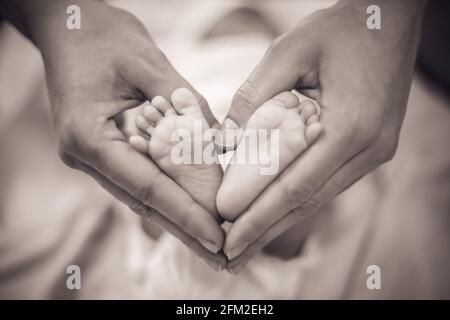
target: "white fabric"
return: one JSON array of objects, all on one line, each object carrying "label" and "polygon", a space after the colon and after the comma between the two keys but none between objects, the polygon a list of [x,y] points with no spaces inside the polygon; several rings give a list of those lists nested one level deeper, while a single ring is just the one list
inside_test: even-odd
[{"label": "white fabric", "polygon": [[149,240],[146,235],[137,230],[129,246],[134,273],[139,281],[140,291],[137,295],[145,299],[294,299],[298,298],[305,271],[310,270],[319,260],[312,245],[306,253],[296,258],[284,261],[278,258],[261,253],[247,265],[245,269],[238,275],[232,275],[225,271],[217,272],[213,270],[190,250],[169,234],[165,233],[157,240]]}]

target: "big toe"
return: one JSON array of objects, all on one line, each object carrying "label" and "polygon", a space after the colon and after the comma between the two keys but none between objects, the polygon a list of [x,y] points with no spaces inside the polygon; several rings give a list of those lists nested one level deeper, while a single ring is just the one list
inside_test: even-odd
[{"label": "big toe", "polygon": [[172,103],[174,107],[180,114],[184,114],[194,112],[200,112],[199,104],[194,94],[189,89],[185,88],[179,88],[174,90],[171,96]]},{"label": "big toe", "polygon": [[282,92],[272,98],[275,101],[283,105],[284,107],[289,108],[294,108],[298,106],[299,102],[299,101],[296,95],[288,91],[284,91],[286,92]]}]

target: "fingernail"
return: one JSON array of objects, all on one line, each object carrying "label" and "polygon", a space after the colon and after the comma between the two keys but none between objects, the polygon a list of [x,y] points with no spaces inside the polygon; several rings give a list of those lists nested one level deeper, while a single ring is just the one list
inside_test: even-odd
[{"label": "fingernail", "polygon": [[218,246],[212,242],[212,241],[201,238],[196,239],[208,250],[216,254],[219,250]]},{"label": "fingernail", "polygon": [[229,250],[228,250],[226,254],[229,260],[231,260],[238,256],[240,254],[248,247],[248,243],[247,242],[240,245]]},{"label": "fingernail", "polygon": [[236,266],[231,270],[234,275],[238,275],[239,274],[243,271],[246,266],[248,262],[247,260],[246,262],[242,262]]},{"label": "fingernail", "polygon": [[229,118],[227,118],[222,122],[221,129],[222,131],[227,130],[235,130],[239,129],[239,127],[235,121]]},{"label": "fingernail", "polygon": [[213,262],[206,259],[203,259],[203,261],[207,264],[214,270],[217,272],[222,271],[223,269],[223,267],[219,264],[217,264]]},{"label": "fingernail", "polygon": [[241,272],[243,267],[239,265],[234,267],[226,270],[228,271],[228,272],[233,275],[237,275]]},{"label": "fingernail", "polygon": [[237,275],[239,273],[238,270],[232,269],[230,270],[233,275]]}]

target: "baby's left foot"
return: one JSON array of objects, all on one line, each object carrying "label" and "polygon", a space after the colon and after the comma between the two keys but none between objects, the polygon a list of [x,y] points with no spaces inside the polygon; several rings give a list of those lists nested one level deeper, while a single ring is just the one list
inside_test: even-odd
[{"label": "baby's left foot", "polygon": [[[144,107],[136,118],[136,125],[148,139],[141,136],[132,136],[129,141],[133,147],[144,154],[148,154],[164,172],[174,180],[185,190],[203,207],[212,214],[218,217],[216,206],[216,194],[222,179],[222,169],[216,160],[213,164],[205,163],[204,159],[200,159],[200,163],[179,163],[179,159],[174,159],[173,151],[181,141],[173,141],[173,137],[178,132],[188,134],[194,145],[196,139],[200,139],[202,150],[215,150],[212,141],[203,141],[203,134],[209,127],[202,113],[196,97],[189,89],[181,88],[172,92],[171,102],[160,96],[153,98],[150,105]],[[203,131],[197,132],[193,129],[197,126]],[[192,153],[196,151],[191,148]]]},{"label": "baby's left foot", "polygon": [[[234,221],[270,183],[282,171],[317,139],[323,129],[319,121],[319,115],[313,103],[309,101],[299,102],[297,96],[290,92],[282,92],[266,102],[253,113],[248,122],[241,142],[234,153],[232,161],[225,173],[222,184],[217,195],[217,206],[220,214],[226,221]],[[273,169],[277,172],[264,173],[263,169],[267,169],[261,162],[261,150],[267,148],[263,156],[271,161],[278,163],[278,167]],[[262,148],[262,140],[258,137],[261,131],[266,133],[270,143],[266,148]],[[279,134],[278,139],[271,139],[275,129]],[[252,137],[256,137],[257,141],[247,140]],[[251,163],[250,159],[255,159],[258,163]]]}]

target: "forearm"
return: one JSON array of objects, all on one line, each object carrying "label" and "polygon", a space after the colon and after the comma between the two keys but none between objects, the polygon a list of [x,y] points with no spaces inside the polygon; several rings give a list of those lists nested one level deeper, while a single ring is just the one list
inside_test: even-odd
[{"label": "forearm", "polygon": [[[97,11],[96,8],[107,5],[98,0],[2,0],[0,3],[0,13],[25,36],[33,42],[41,51],[51,45],[56,45],[58,39],[64,39],[67,35],[66,21],[68,17],[66,10],[69,5],[79,5],[83,13],[90,14]],[[90,10],[86,10],[88,6]]]},{"label": "forearm", "polygon": [[[344,16],[342,20],[346,20],[350,25],[349,33],[355,31],[355,36],[360,38],[361,47],[371,54],[374,59],[379,59],[382,57],[392,60],[393,64],[406,71],[412,78],[412,73],[414,68],[417,50],[421,36],[422,23],[427,1],[425,0],[342,0],[337,3],[336,7]],[[375,13],[367,8],[372,5],[377,5],[379,9],[380,29],[374,30],[369,28],[367,22],[370,15]]]},{"label": "forearm", "polygon": [[[392,28],[391,31],[395,33],[396,31],[404,31],[401,29],[408,29],[411,31],[420,29],[423,15],[426,6],[427,0],[340,0],[337,4],[337,6],[348,8],[352,8],[356,10],[365,12],[368,7],[372,5],[376,5],[380,7],[382,24],[382,28]],[[367,18],[367,15],[362,18]]]}]

